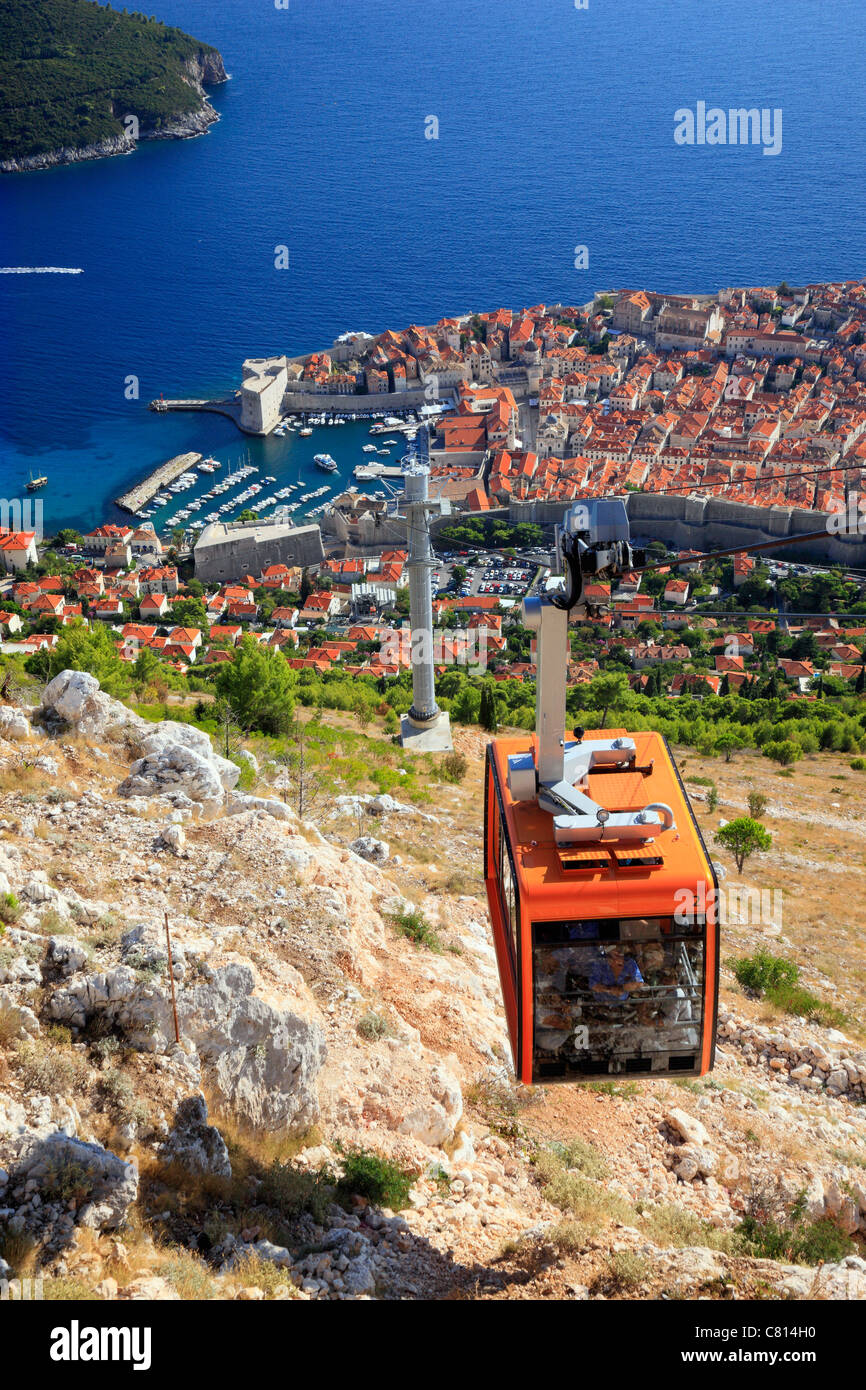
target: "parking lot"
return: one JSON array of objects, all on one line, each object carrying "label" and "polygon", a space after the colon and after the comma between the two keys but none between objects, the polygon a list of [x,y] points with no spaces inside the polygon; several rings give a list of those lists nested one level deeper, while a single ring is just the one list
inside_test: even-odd
[{"label": "parking lot", "polygon": [[448,552],[441,556],[432,576],[433,590],[437,597],[460,597],[481,596],[517,600],[523,597],[532,585],[538,571],[537,562],[522,558],[511,559],[497,552]]}]

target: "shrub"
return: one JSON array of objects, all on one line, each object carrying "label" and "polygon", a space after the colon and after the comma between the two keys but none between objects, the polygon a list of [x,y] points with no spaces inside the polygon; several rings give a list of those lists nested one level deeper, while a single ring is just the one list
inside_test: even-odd
[{"label": "shrub", "polygon": [[272,1261],[255,1254],[248,1254],[232,1268],[231,1278],[246,1287],[256,1287],[261,1289],[267,1297],[272,1297],[277,1290],[287,1287],[294,1294],[294,1285],[287,1270],[277,1265]]},{"label": "shrub", "polygon": [[846,1016],[841,1010],[823,1000],[799,983],[799,967],[794,963],[760,949],[751,956],[732,960],[731,966],[738,981],[743,987],[765,997],[776,1006],[791,1014],[829,1026],[839,1026],[846,1021]]},{"label": "shrub", "polygon": [[357,1033],[364,1039],[372,1041],[388,1036],[392,1032],[386,1019],[372,1010],[367,1010],[359,1019],[356,1026]]},{"label": "shrub", "polygon": [[78,1091],[86,1089],[89,1079],[89,1070],[86,1060],[78,1053],[71,1050],[56,1047],[49,1049],[42,1040],[26,1040],[19,1047],[16,1059],[17,1066],[28,1089],[49,1094],[62,1094],[71,1090]]},{"label": "shrub", "polygon": [[784,766],[788,766],[799,760],[804,755],[800,744],[790,739],[773,741],[765,744],[762,751],[765,756]]},{"label": "shrub", "polygon": [[634,1289],[648,1278],[651,1268],[650,1262],[632,1251],[620,1251],[610,1258],[610,1272],[616,1287],[623,1290]]},{"label": "shrub", "polygon": [[273,1162],[262,1174],[259,1195],[261,1201],[277,1209],[283,1220],[291,1221],[308,1212],[319,1225],[325,1221],[328,1209],[333,1199],[334,1176],[325,1169],[312,1173],[296,1168],[290,1162]]},{"label": "shrub", "polygon": [[561,1210],[570,1214],[579,1222],[596,1230],[615,1221],[625,1224],[633,1224],[635,1213],[627,1201],[617,1193],[609,1191],[603,1184],[589,1180],[577,1174],[562,1169],[552,1171],[543,1183],[543,1196]]},{"label": "shrub", "polygon": [[100,1087],[112,1105],[118,1120],[123,1123],[143,1124],[147,1118],[147,1108],[143,1101],[136,1098],[132,1084],[129,1078],[117,1069],[113,1068],[102,1073],[100,1077]]},{"label": "shrub", "polygon": [[42,1298],[46,1301],[78,1302],[83,1301],[101,1301],[101,1295],[96,1293],[95,1289],[88,1285],[84,1279],[66,1276],[44,1278],[42,1285]]},{"label": "shrub", "polygon": [[441,759],[439,767],[440,776],[443,781],[456,784],[462,781],[466,774],[468,766],[466,757],[461,753],[452,751],[448,753]]},{"label": "shrub", "polygon": [[42,1180],[42,1195],[50,1200],[79,1205],[89,1198],[94,1189],[94,1173],[89,1166],[59,1155],[49,1157],[45,1164],[46,1170]]},{"label": "shrub", "polygon": [[422,945],[435,952],[442,953],[442,944],[437,934],[418,909],[406,909],[399,913],[393,914],[391,920],[396,931],[401,935],[406,937],[418,945]]},{"label": "shrub", "polygon": [[737,1232],[748,1247],[750,1253],[758,1257],[788,1263],[800,1263],[813,1266],[827,1262],[836,1262],[855,1252],[856,1245],[831,1218],[823,1217],[813,1221],[795,1213],[786,1224],[771,1217],[762,1219],[748,1214],[737,1228]]},{"label": "shrub", "polygon": [[7,924],[14,923],[20,915],[22,910],[20,903],[14,893],[9,892],[0,895],[0,922]]},{"label": "shrub", "polygon": [[773,955],[760,948],[752,956],[731,960],[731,966],[738,981],[742,986],[761,994],[783,985],[794,985],[799,977],[799,969],[795,963]]},{"label": "shrub", "polygon": [[546,1233],[548,1238],[555,1249],[564,1254],[577,1254],[583,1250],[592,1234],[592,1229],[578,1222],[570,1220],[563,1220]]},{"label": "shrub", "polygon": [[741,817],[730,822],[715,833],[715,840],[731,852],[734,856],[738,872],[742,872],[745,861],[757,850],[766,852],[772,845],[772,838],[760,822],[749,817]]},{"label": "shrub", "polygon": [[[208,1268],[200,1258],[191,1252],[184,1251],[176,1253],[156,1267],[155,1274],[165,1279],[174,1287],[182,1300],[201,1301],[214,1297],[214,1284]],[[268,1263],[271,1269],[276,1270],[272,1262],[261,1262]],[[242,1277],[241,1282],[246,1282]]]},{"label": "shrub", "polygon": [[397,1211],[409,1205],[409,1194],[415,1181],[415,1175],[391,1162],[365,1150],[354,1148],[346,1152],[343,1159],[344,1172],[337,1185],[338,1195],[345,1200],[354,1195],[361,1196],[378,1205]]},{"label": "shrub", "polygon": [[738,1237],[728,1231],[723,1231],[700,1219],[694,1213],[672,1206],[664,1205],[651,1209],[643,1219],[643,1227],[648,1238],[663,1248],[682,1248],[698,1245],[734,1254],[738,1252],[741,1243]]},{"label": "shrub", "polygon": [[763,793],[754,789],[749,791],[747,799],[749,812],[749,816],[755,820],[761,820],[766,810],[768,803],[768,797]]},{"label": "shrub", "polygon": [[710,813],[714,813],[718,807],[719,795],[717,786],[713,782],[708,789],[706,800],[707,808]]},{"label": "shrub", "polygon": [[862,771],[866,770],[866,759],[860,758],[859,757],[852,760],[850,764],[851,770]]}]

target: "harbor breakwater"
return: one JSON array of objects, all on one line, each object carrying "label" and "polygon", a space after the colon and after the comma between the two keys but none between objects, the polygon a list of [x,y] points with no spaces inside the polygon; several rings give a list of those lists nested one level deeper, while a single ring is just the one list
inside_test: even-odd
[{"label": "harbor breakwater", "polygon": [[202,453],[191,452],[176,456],[160,466],[138,484],[115,500],[115,505],[129,512],[136,513],[150,501],[163,488],[170,484],[183,473],[192,470],[202,459]]}]

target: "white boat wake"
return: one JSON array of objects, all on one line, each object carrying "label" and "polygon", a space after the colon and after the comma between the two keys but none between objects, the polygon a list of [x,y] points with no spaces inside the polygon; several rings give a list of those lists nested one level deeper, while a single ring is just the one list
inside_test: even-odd
[{"label": "white boat wake", "polygon": [[49,266],[41,266],[37,267],[0,267],[0,274],[62,274],[75,275],[83,273],[83,268],[77,268],[57,267]]}]

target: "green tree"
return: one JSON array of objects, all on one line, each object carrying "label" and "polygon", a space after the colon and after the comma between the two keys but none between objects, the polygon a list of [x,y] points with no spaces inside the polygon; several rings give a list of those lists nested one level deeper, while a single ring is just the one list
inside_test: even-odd
[{"label": "green tree", "polygon": [[140,691],[144,691],[157,680],[161,669],[161,664],[156,653],[152,648],[142,647],[132,667],[132,674],[135,685]]},{"label": "green tree", "polygon": [[52,544],[55,548],[59,548],[69,545],[82,544],[83,538],[79,532],[71,528],[62,528],[54,538]]},{"label": "green tree", "polygon": [[802,747],[795,741],[791,739],[766,742],[762,750],[764,755],[784,766],[788,766],[797,761],[803,756]]},{"label": "green tree", "polygon": [[177,600],[172,606],[171,615],[173,624],[181,627],[199,629],[206,634],[209,629],[208,618],[205,606],[200,597],[191,597]]},{"label": "green tree", "polygon": [[738,872],[742,873],[744,864],[751,855],[758,851],[767,851],[771,847],[772,838],[760,822],[750,817],[742,817],[728,823],[715,833],[715,840],[733,854]]},{"label": "green tree", "polygon": [[746,742],[742,735],[733,730],[725,730],[715,741],[714,747],[716,751],[724,755],[725,762],[731,762],[735,753],[741,750],[746,746]]},{"label": "green tree", "polygon": [[245,635],[235,653],[233,662],[220,666],[215,683],[217,692],[230,705],[239,726],[278,736],[285,733],[291,727],[295,701],[296,675],[279,650],[260,646],[251,635]]},{"label": "green tree", "polygon": [[608,715],[611,710],[623,710],[632,705],[634,697],[625,674],[612,673],[596,677],[590,682],[587,691],[587,698],[592,707],[602,709],[601,727],[606,728],[608,723]]},{"label": "green tree", "polygon": [[498,718],[495,692],[491,681],[485,681],[481,689],[481,694],[479,714],[479,721],[482,727],[490,732],[495,732],[498,726]]},{"label": "green tree", "polygon": [[65,628],[54,650],[36,653],[25,662],[25,669],[47,681],[66,669],[85,671],[96,677],[102,690],[111,695],[120,698],[129,692],[129,671],[118,655],[113,635],[106,626],[96,622],[90,630],[78,621]]}]

